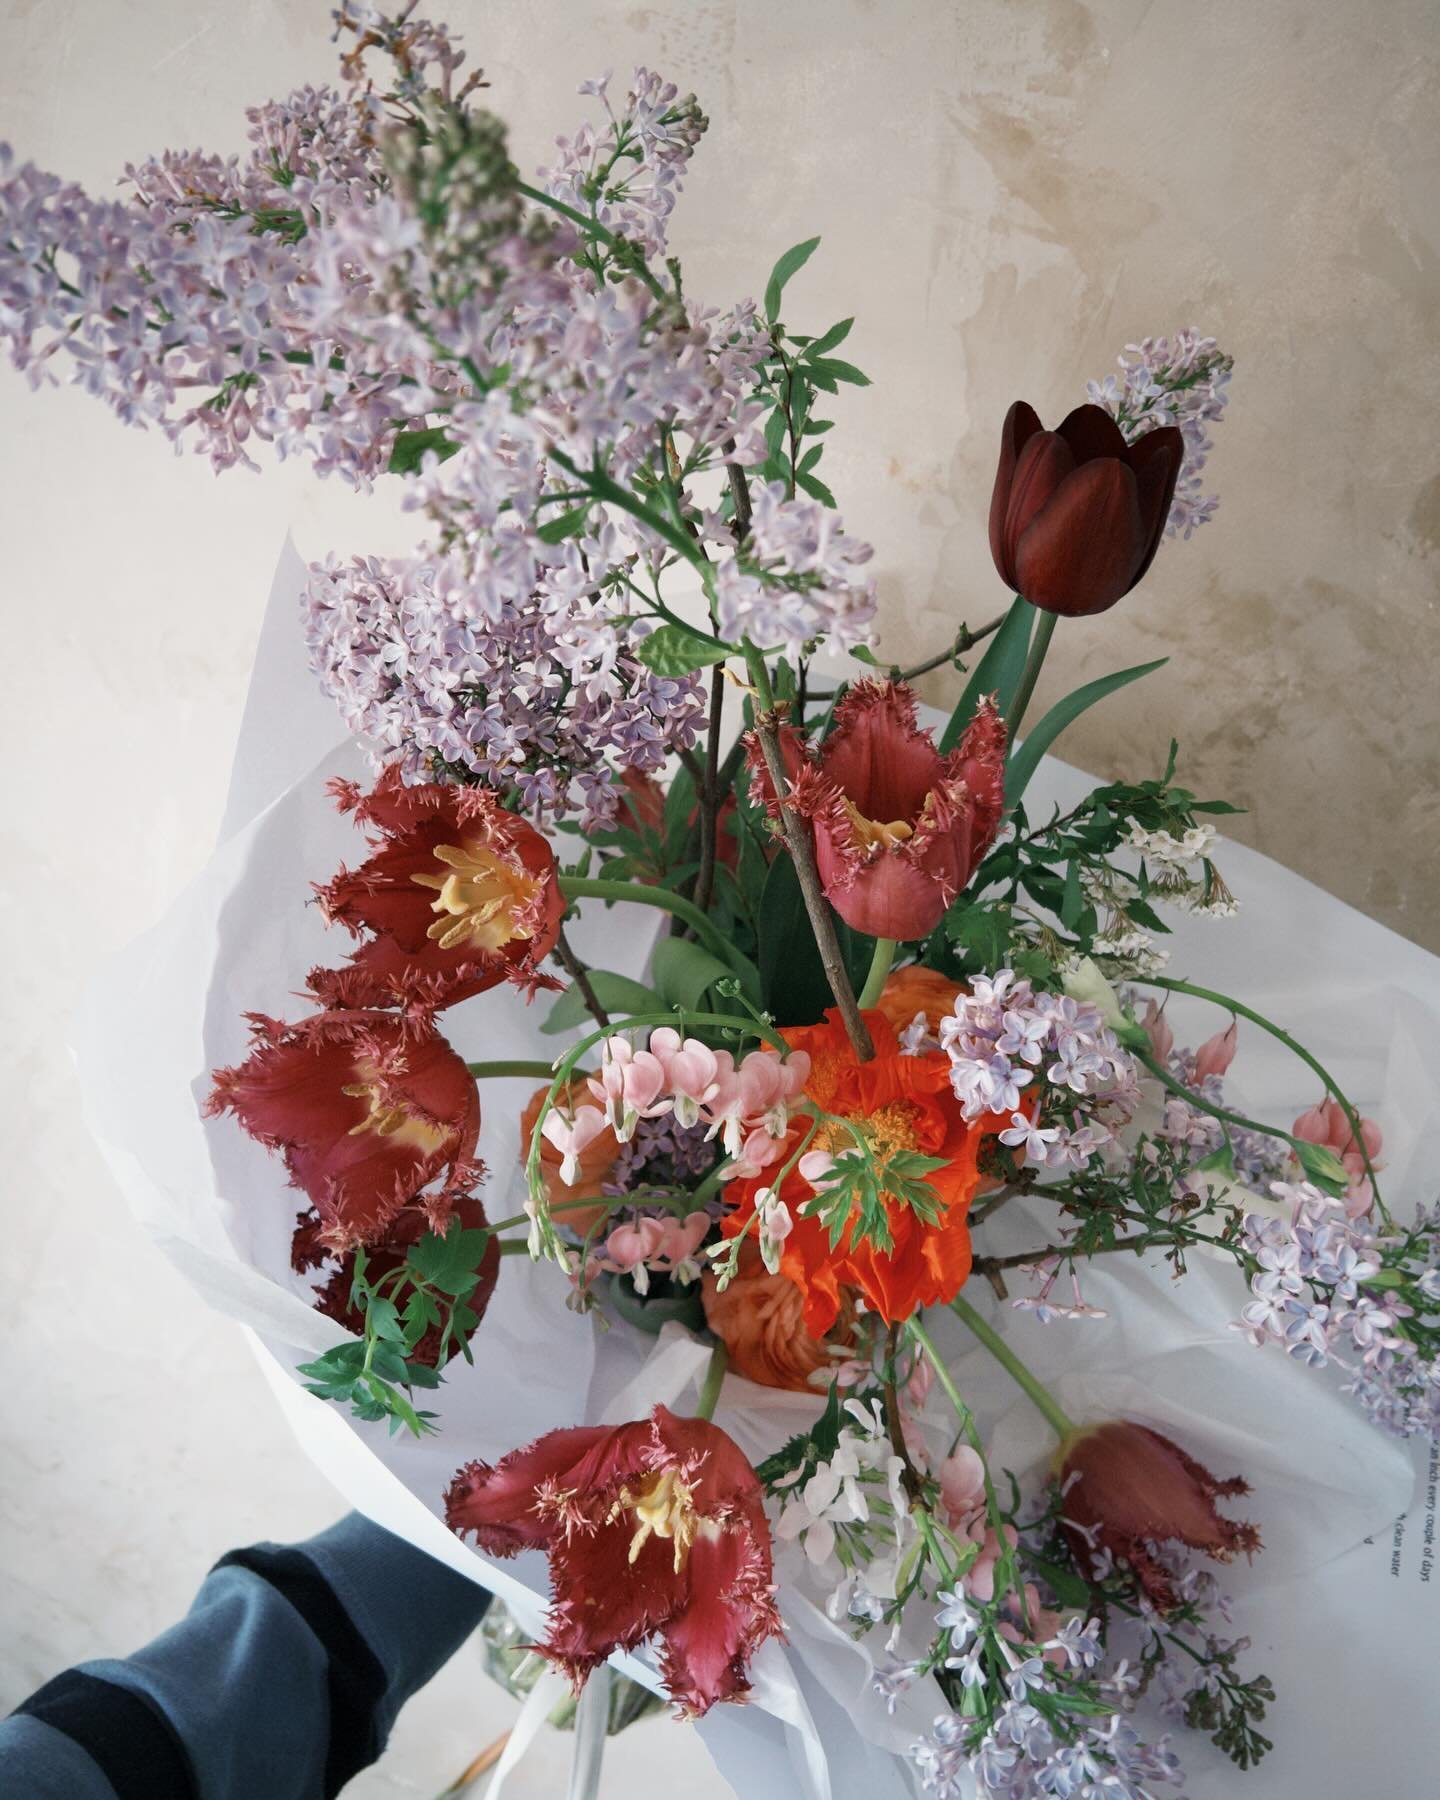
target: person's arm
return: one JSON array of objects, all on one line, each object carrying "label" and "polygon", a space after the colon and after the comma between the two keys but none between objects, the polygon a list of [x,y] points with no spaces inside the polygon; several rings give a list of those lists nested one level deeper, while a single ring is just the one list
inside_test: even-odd
[{"label": "person's arm", "polygon": [[34,1800],[327,1800],[380,1754],[401,1704],[433,1675],[478,1624],[491,1598],[481,1587],[353,1513],[328,1530],[296,1546],[265,1544],[230,1553],[210,1572],[186,1618],[128,1659],[84,1663],[47,1683],[0,1726],[0,1793]]}]

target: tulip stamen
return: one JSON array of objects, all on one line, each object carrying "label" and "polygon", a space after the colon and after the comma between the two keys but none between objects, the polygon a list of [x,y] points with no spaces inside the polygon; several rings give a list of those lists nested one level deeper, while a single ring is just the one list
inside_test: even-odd
[{"label": "tulip stamen", "polygon": [[622,1487],[607,1517],[607,1524],[628,1511],[634,1514],[636,1525],[629,1548],[627,1561],[633,1566],[650,1536],[672,1540],[674,1545],[673,1566],[677,1575],[684,1568],[692,1544],[708,1530],[719,1530],[712,1521],[702,1520],[695,1508],[690,1487],[674,1469],[663,1469],[651,1474],[635,1491]]},{"label": "tulip stamen", "polygon": [[355,1072],[361,1077],[357,1082],[343,1086],[341,1091],[345,1096],[365,1100],[368,1106],[367,1114],[349,1129],[348,1136],[359,1136],[372,1131],[380,1137],[392,1140],[398,1146],[417,1149],[427,1156],[440,1152],[450,1142],[451,1132],[422,1117],[402,1103],[386,1097],[376,1064],[370,1058],[360,1058],[355,1065]]},{"label": "tulip stamen", "polygon": [[514,940],[532,937],[533,929],[524,919],[542,883],[485,845],[454,846],[437,845],[432,854],[451,871],[443,875],[426,873],[411,875],[412,882],[438,891],[430,909],[440,916],[429,927],[426,935],[447,950],[463,945],[486,952],[497,952]]}]

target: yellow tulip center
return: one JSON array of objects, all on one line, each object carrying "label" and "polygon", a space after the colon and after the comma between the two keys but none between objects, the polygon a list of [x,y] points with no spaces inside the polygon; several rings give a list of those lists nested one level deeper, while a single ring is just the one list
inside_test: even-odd
[{"label": "yellow tulip center", "polygon": [[357,1136],[373,1131],[376,1135],[392,1140],[397,1146],[418,1150],[425,1156],[435,1155],[446,1148],[452,1136],[451,1128],[438,1126],[393,1099],[387,1102],[375,1063],[370,1058],[360,1058],[355,1063],[356,1082],[341,1088],[344,1096],[367,1100],[368,1114],[351,1128],[348,1135]]},{"label": "yellow tulip center", "polygon": [[677,1574],[684,1568],[691,1546],[698,1538],[717,1534],[720,1528],[714,1521],[701,1518],[694,1505],[691,1489],[674,1469],[656,1471],[644,1480],[635,1491],[623,1487],[609,1514],[610,1521],[628,1512],[634,1516],[635,1526],[629,1549],[628,1560],[632,1565],[651,1536],[674,1541],[674,1569]]},{"label": "yellow tulip center", "polygon": [[423,887],[438,890],[430,909],[438,915],[426,934],[446,950],[462,946],[491,953],[500,950],[517,938],[530,938],[530,928],[518,922],[542,884],[516,863],[506,860],[484,845],[437,846],[432,854],[450,870],[445,874],[416,874],[411,879]]},{"label": "yellow tulip center", "polygon": [[872,849],[889,850],[902,844],[913,836],[913,825],[903,820],[884,822],[868,819],[848,798],[844,803],[857,847],[868,854]]}]

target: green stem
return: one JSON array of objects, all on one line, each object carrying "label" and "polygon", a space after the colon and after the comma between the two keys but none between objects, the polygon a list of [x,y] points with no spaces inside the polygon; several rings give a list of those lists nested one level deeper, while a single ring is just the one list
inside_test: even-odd
[{"label": "green stem", "polygon": [[789,803],[789,783],[784,763],[773,690],[764,654],[746,639],[743,651],[755,696],[754,730],[761,747],[780,817],[780,821],[827,981],[858,1062],[871,1061],[876,1053],[871,1035],[858,1006],[820,878],[809,829]]},{"label": "green stem", "polygon": [[620,259],[645,285],[658,300],[665,301],[670,297],[633,246],[627,245],[596,219],[524,182],[516,182],[516,190],[531,201],[567,218],[586,234],[599,240],[620,253]]},{"label": "green stem", "polygon": [[511,1077],[533,1078],[548,1081],[553,1075],[553,1063],[521,1059],[500,1059],[491,1061],[479,1061],[466,1064],[469,1071],[476,1079]]},{"label": "green stem", "polygon": [[870,968],[858,1000],[858,1005],[862,1011],[876,1006],[891,970],[898,946],[895,940],[882,937],[876,939]]},{"label": "green stem", "polygon": [[649,507],[599,469],[582,470],[563,452],[553,445],[548,453],[550,459],[588,487],[595,496],[621,508],[644,523],[661,537],[686,560],[702,570],[708,570],[709,565],[692,540],[661,514]]},{"label": "green stem", "polygon": [[1052,612],[1038,609],[1040,616],[1035,628],[1023,674],[1006,722],[1010,743],[1014,744],[1019,736],[1021,723],[1035,688],[1059,616]]},{"label": "green stem", "polygon": [[701,942],[739,975],[754,991],[758,991],[758,974],[750,960],[715,927],[705,913],[684,897],[662,888],[645,884],[581,877],[562,873],[560,880],[561,891],[567,900],[587,898],[652,906],[674,914],[692,928]]},{"label": "green stem", "polygon": [[713,1418],[726,1371],[728,1358],[724,1341],[717,1341],[712,1351],[701,1389],[694,1416],[708,1421]]},{"label": "green stem", "polygon": [[1289,1143],[1299,1153],[1317,1148],[1293,1134],[1273,1125],[1260,1122],[1216,1105],[1179,1081],[1152,1055],[1132,1046],[1131,1052],[1165,1087],[1194,1108],[1230,1125]]},{"label": "green stem", "polygon": [[1062,1440],[1073,1434],[1077,1428],[1046,1388],[1009,1347],[1002,1338],[963,1297],[957,1295],[950,1303],[952,1309],[982,1345],[987,1349],[1028,1396]]},{"label": "green stem", "polygon": [[1389,1215],[1380,1199],[1377,1177],[1364,1138],[1358,1111],[1323,1065],[1290,1034],[1263,1015],[1228,995],[1175,978],[1153,975],[1133,978],[1147,985],[1157,986],[1205,1000],[1246,1019],[1282,1043],[1314,1072],[1342,1109],[1350,1126],[1353,1140],[1361,1157],[1381,1216],[1388,1221]]}]

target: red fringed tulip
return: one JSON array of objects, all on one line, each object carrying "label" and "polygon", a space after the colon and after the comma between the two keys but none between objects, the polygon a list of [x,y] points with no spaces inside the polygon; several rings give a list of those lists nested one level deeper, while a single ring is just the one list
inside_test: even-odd
[{"label": "red fringed tulip", "polygon": [[1062,1517],[1083,1568],[1095,1548],[1102,1548],[1134,1570],[1156,1609],[1164,1615],[1179,1603],[1173,1581],[1146,1546],[1174,1540],[1225,1563],[1238,1551],[1252,1557],[1262,1546],[1255,1526],[1225,1519],[1216,1512],[1215,1499],[1248,1494],[1248,1483],[1237,1477],[1220,1481],[1165,1436],[1135,1422],[1113,1421],[1079,1430],[1063,1444],[1057,1458],[1064,1495]]},{"label": "red fringed tulip", "polygon": [[307,1195],[319,1217],[318,1239],[336,1253],[392,1239],[400,1215],[410,1208],[428,1225],[443,1230],[457,1199],[481,1173],[472,1159],[481,1122],[476,1084],[460,1057],[429,1023],[378,1012],[338,1011],[311,1016],[295,1026],[252,1014],[256,1046],[244,1064],[216,1071],[207,1113],[232,1112],[252,1137],[282,1154],[293,1184]]},{"label": "red fringed tulip", "polygon": [[[850,690],[836,708],[834,728],[815,753],[807,751],[798,732],[788,727],[781,733],[794,810],[813,824],[816,860],[826,895],[840,917],[857,930],[875,937],[910,940],[927,936],[968,882],[996,834],[1003,808],[1005,729],[992,702],[984,699],[957,749],[942,757],[929,733],[917,727],[915,698],[904,684],[864,680]],[[751,769],[773,814],[775,797],[757,743],[749,745]]]},{"label": "red fringed tulip", "polygon": [[370,858],[316,890],[326,916],[367,939],[342,971],[316,971],[310,985],[325,1003],[350,1008],[411,1004],[443,1008],[510,979],[522,986],[559,985],[540,973],[540,964],[554,946],[564,909],[551,848],[530,824],[503,809],[488,790],[441,784],[405,785],[392,765],[366,796],[352,782],[331,783],[339,807],[375,830]]},{"label": "red fringed tulip", "polygon": [[1087,404],[1072,411],[1055,431],[1046,431],[1028,403],[1017,401],[1006,416],[990,514],[990,542],[995,565],[1004,582],[1038,608],[1064,616],[1088,615],[1108,609],[1139,582],[1151,564],[1164,531],[1184,453],[1182,433],[1172,425],[1152,430],[1128,445],[1116,422],[1100,407]]},{"label": "red fringed tulip", "polygon": [[658,1405],[649,1421],[556,1430],[491,1466],[475,1462],[458,1471],[446,1497],[446,1522],[489,1554],[505,1557],[531,1547],[547,1551],[554,1594],[545,1652],[578,1685],[617,1649],[630,1650],[657,1633],[663,1641],[661,1672],[671,1697],[694,1716],[747,1691],[746,1662],[764,1640],[782,1630],[773,1597],[770,1537],[759,1480],[731,1438],[707,1420],[678,1417]]}]

